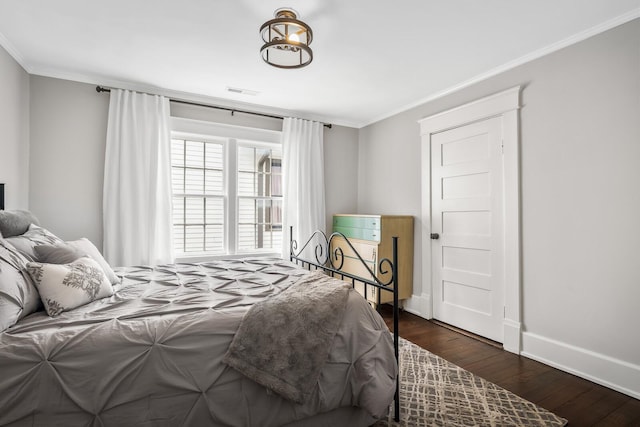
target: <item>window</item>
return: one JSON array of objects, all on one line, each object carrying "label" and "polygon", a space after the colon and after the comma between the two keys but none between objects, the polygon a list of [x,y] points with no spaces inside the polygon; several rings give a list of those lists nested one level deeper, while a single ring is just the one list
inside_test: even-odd
[{"label": "window", "polygon": [[241,128],[173,118],[171,159],[172,169],[174,250],[178,258],[261,252],[280,253],[282,241],[282,156],[279,132]]},{"label": "window", "polygon": [[220,143],[198,140],[181,139],[173,138],[172,143],[171,157],[172,163],[173,215],[173,225],[174,249],[177,254],[190,253],[224,253],[224,247],[225,202],[224,157],[224,145]]},{"label": "window", "polygon": [[237,189],[238,209],[238,249],[242,251],[267,248],[277,249],[281,247],[282,239],[282,196],[281,153],[280,149],[261,148],[243,144],[238,147],[238,185]]}]

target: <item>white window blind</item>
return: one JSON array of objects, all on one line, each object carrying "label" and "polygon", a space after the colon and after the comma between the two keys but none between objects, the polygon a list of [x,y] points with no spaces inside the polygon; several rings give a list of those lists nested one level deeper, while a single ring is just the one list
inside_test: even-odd
[{"label": "white window blind", "polygon": [[176,253],[204,253],[219,254],[225,252],[224,242],[225,216],[225,192],[224,143],[173,138],[172,143],[172,168],[174,243]]}]

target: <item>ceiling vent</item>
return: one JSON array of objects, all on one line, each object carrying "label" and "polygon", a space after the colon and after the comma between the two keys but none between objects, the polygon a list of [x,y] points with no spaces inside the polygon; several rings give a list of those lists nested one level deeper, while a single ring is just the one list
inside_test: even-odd
[{"label": "ceiling vent", "polygon": [[230,87],[226,87],[227,91],[236,94],[248,95],[255,96],[259,94],[259,93],[260,92],[251,90],[239,88]]}]

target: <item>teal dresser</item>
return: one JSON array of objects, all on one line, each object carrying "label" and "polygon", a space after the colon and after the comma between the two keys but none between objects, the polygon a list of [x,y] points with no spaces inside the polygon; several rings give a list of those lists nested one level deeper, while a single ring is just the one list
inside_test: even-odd
[{"label": "teal dresser", "polygon": [[[383,281],[388,281],[391,273],[383,274],[379,271],[379,260],[386,258],[392,260],[392,237],[398,236],[398,292],[400,301],[406,299],[412,295],[413,283],[413,251],[414,241],[413,237],[414,221],[413,216],[338,214],[333,216],[333,231],[341,233],[346,236],[366,263],[366,268],[345,241],[339,238],[333,240],[332,249],[340,248],[344,254],[344,262],[343,271],[365,277],[371,277],[369,270]],[[378,290],[374,287],[368,286],[366,290],[366,297],[373,305],[393,301],[392,293]],[[365,295],[364,285],[355,286],[361,294]]]}]

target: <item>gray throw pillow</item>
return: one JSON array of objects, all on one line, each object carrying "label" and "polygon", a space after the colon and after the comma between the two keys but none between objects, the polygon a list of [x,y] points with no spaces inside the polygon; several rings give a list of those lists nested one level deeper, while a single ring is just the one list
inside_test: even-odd
[{"label": "gray throw pillow", "polygon": [[86,254],[91,258],[98,262],[112,285],[120,283],[120,280],[94,244],[88,238],[82,238],[78,240],[65,242],[67,245]]},{"label": "gray throw pillow", "polygon": [[39,295],[32,281],[30,276],[26,271],[27,260],[17,251],[10,245],[0,240],[0,333],[16,323],[20,319],[36,311],[40,308],[41,304]]},{"label": "gray throw pillow", "polygon": [[20,210],[12,210],[6,211],[0,210],[0,234],[5,238],[16,236],[23,234],[28,230],[30,225],[34,224],[38,225],[39,223],[36,217],[31,212]]},{"label": "gray throw pillow", "polygon": [[66,264],[71,263],[84,256],[88,255],[82,251],[65,244],[59,244],[57,245],[39,245],[34,247],[34,252],[36,261],[41,263],[58,264]]}]

